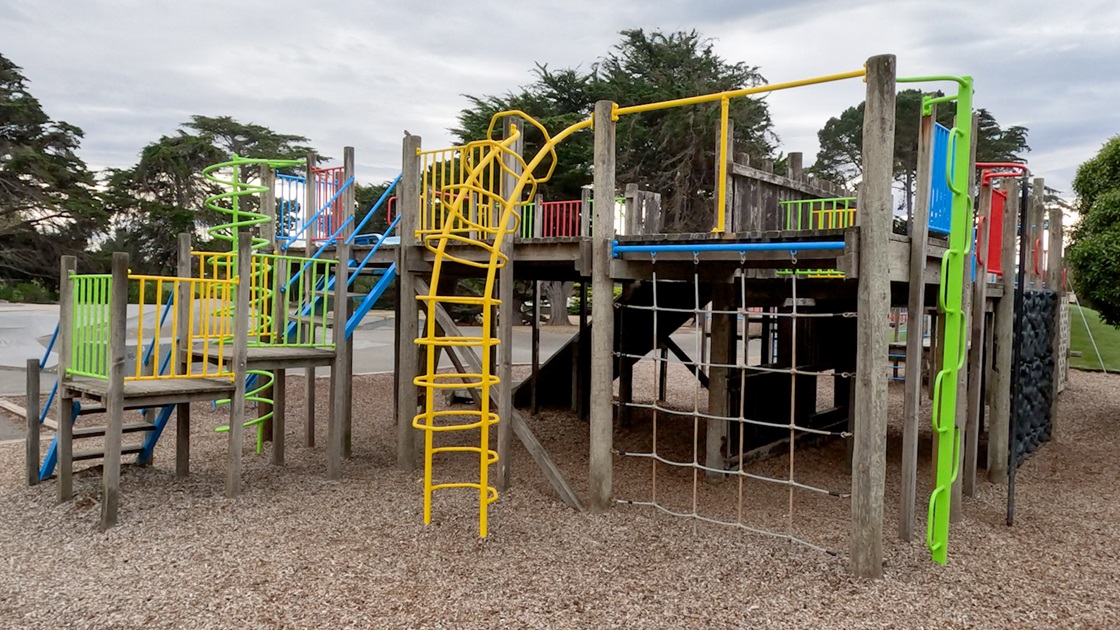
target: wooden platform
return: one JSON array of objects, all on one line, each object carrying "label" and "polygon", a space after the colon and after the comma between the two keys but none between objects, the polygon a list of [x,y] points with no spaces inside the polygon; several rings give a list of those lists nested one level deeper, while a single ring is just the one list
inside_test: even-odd
[{"label": "wooden platform", "polygon": [[[247,369],[252,370],[267,370],[303,367],[312,367],[329,366],[333,363],[336,351],[332,348],[322,348],[275,346],[265,347],[248,347]],[[227,344],[221,353],[211,351],[206,358],[212,363],[216,363],[220,355],[224,365],[231,365],[233,349],[231,345]],[[204,360],[203,353],[196,351],[193,356],[197,360]]]},{"label": "wooden platform", "polygon": [[[162,406],[175,403],[201,401],[211,401],[231,396],[235,387],[233,379],[189,378],[170,378],[154,380],[125,380],[124,385],[124,399],[127,408]],[[82,393],[85,397],[104,404],[110,381],[85,377],[74,377],[63,382],[67,388]]]}]

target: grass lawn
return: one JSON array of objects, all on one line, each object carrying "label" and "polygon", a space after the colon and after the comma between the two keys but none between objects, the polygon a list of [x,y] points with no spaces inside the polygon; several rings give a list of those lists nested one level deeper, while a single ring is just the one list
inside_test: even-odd
[{"label": "grass lawn", "polygon": [[1084,320],[1077,304],[1070,303],[1071,350],[1075,352],[1080,351],[1082,356],[1070,356],[1070,367],[1097,370],[1101,369],[1101,363],[1086,331],[1086,322],[1103,359],[1105,368],[1111,372],[1120,372],[1120,330],[1102,323],[1097,312],[1087,307],[1080,307],[1084,313]]}]

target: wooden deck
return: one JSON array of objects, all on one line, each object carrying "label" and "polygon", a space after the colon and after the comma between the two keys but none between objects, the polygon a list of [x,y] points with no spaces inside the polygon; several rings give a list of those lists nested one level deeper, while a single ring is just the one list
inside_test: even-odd
[{"label": "wooden deck", "polygon": [[[201,401],[210,401],[229,397],[233,393],[235,385],[232,379],[190,378],[165,378],[150,380],[125,380],[124,385],[124,398],[126,408],[161,406],[175,403]],[[85,377],[74,377],[65,381],[66,387],[103,404],[109,389],[109,381]]]},{"label": "wooden deck", "polygon": [[[335,357],[335,352],[334,348],[295,347],[279,346],[255,347],[248,347],[247,368],[251,370],[265,370],[284,369],[302,367],[319,367],[332,365]],[[206,357],[212,363],[216,363],[221,355],[224,365],[231,365],[233,349],[231,344],[227,344],[221,353],[211,351]],[[204,360],[203,353],[195,351],[194,356],[195,360]]]}]

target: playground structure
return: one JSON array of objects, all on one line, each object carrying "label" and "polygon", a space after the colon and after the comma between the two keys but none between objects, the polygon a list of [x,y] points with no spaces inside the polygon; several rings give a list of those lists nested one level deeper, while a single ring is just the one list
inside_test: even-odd
[{"label": "playground structure", "polygon": [[[284,463],[285,370],[307,369],[307,443],[314,445],[314,369],[330,366],[332,386],[327,453],[327,477],[339,478],[341,461],[350,454],[352,331],[396,278],[398,466],[424,470],[424,522],[431,521],[436,491],[465,489],[478,494],[479,535],[488,534],[488,510],[512,480],[509,464],[514,435],[525,446],[563,502],[576,509],[606,510],[621,502],[807,543],[793,528],[795,495],[805,492],[851,502],[850,563],[855,575],[875,577],[882,572],[890,309],[905,309],[908,326],[904,353],[905,411],[899,536],[909,541],[916,523],[918,440],[924,366],[928,365],[937,479],[929,502],[927,541],[934,561],[946,562],[950,521],[960,516],[962,495],[975,493],[981,436],[987,434],[987,474],[994,483],[1011,477],[1022,459],[1020,431],[1024,382],[1017,382],[1021,292],[1063,289],[1060,213],[1045,225],[1042,180],[1034,180],[1029,197],[1019,199],[1023,165],[991,165],[980,175],[977,211],[972,202],[976,173],[970,77],[895,78],[894,56],[879,56],[856,72],[631,107],[600,101],[592,117],[553,135],[521,111],[496,115],[487,138],[449,149],[423,150],[419,136],[405,136],[401,175],[361,222],[355,218],[353,152],[347,148],[343,166],[320,170],[313,155],[303,164],[307,177],[275,172],[296,162],[236,159],[206,170],[229,190],[207,204],[231,217],[211,235],[229,251],[191,252],[189,236],[180,237],[179,273],[171,278],[129,276],[126,256],[115,255],[112,276],[76,276],[72,257],[63,258],[56,460],[60,501],[70,498],[73,461],[103,458],[102,527],[116,523],[122,432],[148,432],[137,461],[146,462],[171,414],[176,413],[176,475],[189,474],[189,402],[230,400],[227,496],[239,494],[243,429],[258,431],[258,448],[271,437],[273,463]],[[804,175],[800,154],[791,154],[786,176],[736,155],[728,113],[730,99],[856,78],[866,82],[862,177],[858,193]],[[657,192],[615,183],[614,128],[619,117],[707,104],[720,106],[719,153],[710,233],[665,233]],[[512,382],[513,280],[579,280],[582,293],[579,333],[550,359],[534,361],[528,381]],[[903,235],[892,233],[894,95],[897,82],[955,84],[956,93],[924,102],[920,133],[917,205]],[[585,498],[571,486],[517,408],[563,406],[589,418],[590,492]],[[544,201],[535,191],[556,166],[555,146],[574,133],[595,133],[594,182],[580,200]],[[807,438],[847,440],[851,466],[850,488],[813,487],[796,477],[795,450]],[[634,371],[645,360],[662,392],[670,363],[684,364],[695,375],[697,395],[691,410],[635,400]],[[748,480],[780,485],[789,495],[785,532],[743,521],[743,486]],[[695,502],[699,483],[739,483],[738,518],[706,517]],[[651,497],[614,497],[613,468],[627,458],[651,463]],[[659,470],[687,470],[694,488],[691,509],[676,510],[660,505],[656,491]],[[682,418],[692,426],[692,461],[672,460],[659,451],[657,426]],[[29,404],[28,479],[32,484],[50,476],[52,457],[39,466],[38,429],[46,414]],[[649,419],[653,437],[649,450],[617,449],[614,425]],[[476,459],[477,478],[445,481],[436,470],[442,455]],[[750,458],[779,450],[788,458],[788,475],[773,478],[753,471]],[[449,314],[449,306],[481,307],[481,333],[465,337]],[[476,405],[437,409],[438,392],[466,389]],[[692,356],[669,336],[691,319],[696,335]],[[141,296],[135,339],[126,327],[130,283]],[[102,429],[71,429],[74,416],[103,412],[108,423]],[[383,204],[390,220],[384,234],[362,234],[362,228]],[[482,278],[482,296],[460,296],[453,290],[461,278]],[[74,452],[74,438],[105,436],[105,451]],[[544,137],[544,147],[534,156],[524,156],[524,136],[530,128]],[[944,102],[956,105],[952,128],[935,123],[935,108]],[[1049,428],[1052,397],[1040,396],[1032,411]],[[38,398],[38,361],[29,361],[29,402]],[[1018,266],[1012,256],[1020,211],[1025,243]],[[144,409],[144,423],[123,424],[124,409]],[[822,381],[831,382],[831,406],[818,410]],[[363,274],[377,279],[367,292],[350,291]],[[761,328],[757,359],[749,324]],[[256,402],[256,416],[246,419],[246,402]],[[241,179],[246,168],[259,170],[250,183]],[[445,353],[455,370],[437,369]],[[1042,376],[1061,385],[1061,370]]]}]

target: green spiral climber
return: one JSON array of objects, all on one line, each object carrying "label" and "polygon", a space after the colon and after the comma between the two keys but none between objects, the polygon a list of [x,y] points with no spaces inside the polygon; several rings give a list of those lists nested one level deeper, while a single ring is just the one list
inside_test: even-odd
[{"label": "green spiral climber", "polygon": [[[207,167],[201,171],[206,180],[224,187],[226,191],[207,198],[204,205],[209,209],[227,215],[230,221],[208,228],[207,233],[212,239],[229,242],[233,250],[239,230],[273,221],[271,217],[261,213],[241,208],[240,202],[242,198],[270,191],[267,186],[241,181],[241,169],[246,166],[265,166],[276,169],[303,165],[304,161],[292,160],[243,158],[234,154],[231,160]],[[273,269],[268,257],[261,256],[251,265],[250,292],[250,313],[260,320],[262,330],[271,330],[271,315],[269,306],[274,295],[268,280]],[[274,401],[264,395],[273,385],[273,375],[266,371],[252,370],[247,373],[254,377],[254,387],[246,393],[246,401],[271,406]],[[272,417],[272,410],[244,423],[245,427],[257,427],[257,453],[263,451],[264,433],[264,423]],[[255,252],[271,245],[269,240],[253,235],[250,248]],[[230,255],[227,259],[226,277],[235,276],[236,258]],[[217,431],[229,431],[229,426],[222,426]],[[230,399],[216,401],[220,404],[228,404]],[[228,179],[222,178],[227,169],[230,174]]]}]

